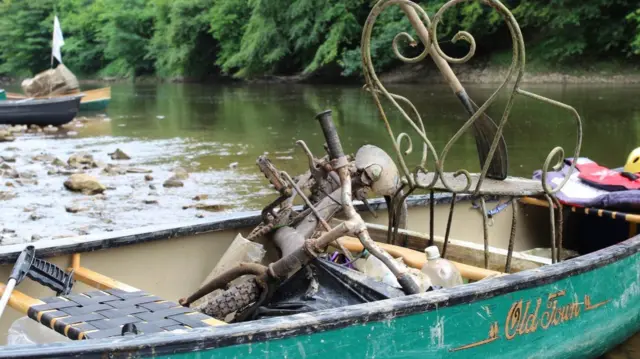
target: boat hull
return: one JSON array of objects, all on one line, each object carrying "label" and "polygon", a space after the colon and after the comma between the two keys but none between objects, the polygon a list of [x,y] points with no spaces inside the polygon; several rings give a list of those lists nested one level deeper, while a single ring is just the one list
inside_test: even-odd
[{"label": "boat hull", "polygon": [[81,96],[67,96],[58,98],[29,100],[5,101],[0,102],[0,124],[21,125],[29,125],[33,124],[42,126],[51,125],[57,126],[65,124],[73,120],[79,110]]},{"label": "boat hull", "polygon": [[[101,111],[105,110],[110,102],[111,96],[111,87],[106,87],[97,89],[84,91],[81,93],[84,95],[80,103],[80,111]],[[27,98],[27,96],[21,94],[13,93],[9,93],[7,98],[16,100],[23,99]],[[53,96],[53,98],[64,96],[67,95],[60,95],[58,96]]]},{"label": "boat hull", "polygon": [[98,99],[100,100],[96,100],[87,102],[81,102],[80,107],[80,111],[101,111],[105,110],[108,106],[110,99]]},{"label": "boat hull", "polygon": [[[89,340],[35,347],[6,347],[0,350],[0,357],[84,357],[231,358],[237,357],[322,358],[339,354],[348,358],[461,358],[480,357],[503,358],[592,358],[602,354],[640,330],[640,237],[635,237],[593,253],[559,263],[454,288],[348,307],[177,333],[165,333],[107,340]],[[213,265],[220,257],[238,231],[245,233],[259,220],[259,214],[230,214],[221,220],[190,226],[161,227],[154,231],[138,229],[96,237],[61,239],[54,245],[45,241],[37,242],[40,252],[52,257],[53,262],[66,267],[70,253],[82,251],[82,264],[92,269],[170,300],[197,287]],[[19,289],[27,293],[34,293],[45,289],[26,280]],[[13,248],[3,248],[0,261],[9,264],[14,254],[7,253]],[[4,313],[3,321],[16,318],[15,313]],[[6,276],[10,266],[4,265],[0,274]],[[87,291],[82,285],[76,290]],[[160,277],[149,273],[164,273]]]}]

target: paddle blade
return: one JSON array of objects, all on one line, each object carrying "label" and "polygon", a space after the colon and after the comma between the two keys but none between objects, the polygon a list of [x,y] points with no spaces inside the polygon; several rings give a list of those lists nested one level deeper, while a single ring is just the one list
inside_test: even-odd
[{"label": "paddle blade", "polygon": [[[483,167],[488,157],[491,146],[497,132],[497,125],[485,112],[475,121],[472,127],[475,139],[481,167]],[[503,136],[501,135],[495,152],[487,173],[487,177],[492,179],[501,180],[506,179],[508,172],[508,156],[506,144]],[[476,112],[479,107],[474,103],[463,90],[457,94],[468,114],[472,114]]]}]

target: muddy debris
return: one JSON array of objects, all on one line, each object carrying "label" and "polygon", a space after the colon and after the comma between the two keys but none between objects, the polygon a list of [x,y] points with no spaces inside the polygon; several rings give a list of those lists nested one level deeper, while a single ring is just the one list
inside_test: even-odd
[{"label": "muddy debris", "polygon": [[145,181],[150,181],[154,180],[154,177],[152,175],[148,174],[144,176]]},{"label": "muddy debris", "polygon": [[196,216],[198,218],[203,218],[205,217],[203,213],[197,213]]},{"label": "muddy debris", "polygon": [[132,158],[122,150],[118,148],[113,153],[109,153],[110,158],[113,160],[128,160]]},{"label": "muddy debris", "polygon": [[42,239],[42,236],[41,236],[37,234],[33,234],[31,237],[31,241],[33,242],[38,241]]},{"label": "muddy debris", "polygon": [[67,162],[69,166],[75,168],[79,168],[88,169],[92,167],[94,162],[93,156],[91,154],[84,152],[80,152],[74,154],[70,156]]},{"label": "muddy debris", "polygon": [[7,181],[5,184],[6,187],[15,187],[15,184],[13,182]]},{"label": "muddy debris", "polygon": [[80,192],[84,194],[91,195],[100,193],[104,192],[107,188],[97,180],[97,178],[87,174],[73,174],[64,182],[64,186],[71,191]]},{"label": "muddy debris", "polygon": [[207,194],[199,194],[192,198],[192,200],[197,201],[207,200],[209,197],[209,195]]},{"label": "muddy debris", "polygon": [[6,163],[2,163],[1,165],[0,163],[0,169],[2,170],[6,170],[13,169],[10,165]]},{"label": "muddy debris", "polygon": [[178,179],[174,176],[172,176],[163,183],[163,186],[168,188],[183,187],[184,185],[184,183],[180,180]]}]

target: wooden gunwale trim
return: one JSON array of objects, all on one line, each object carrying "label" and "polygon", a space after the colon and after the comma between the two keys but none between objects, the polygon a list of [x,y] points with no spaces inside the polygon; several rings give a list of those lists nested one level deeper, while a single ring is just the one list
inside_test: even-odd
[{"label": "wooden gunwale trim", "polygon": [[592,271],[610,264],[637,254],[640,250],[640,235],[625,241],[601,250],[556,264],[490,279],[470,284],[442,290],[341,308],[217,327],[213,330],[209,329],[195,329],[186,333],[175,334],[163,333],[145,336],[104,340],[92,340],[79,343],[32,346],[24,346],[16,348],[5,348],[0,353],[0,357],[32,357],[36,355],[40,357],[80,356],[84,358],[103,357],[107,354],[111,357],[146,356],[192,352],[196,346],[200,351],[251,342],[265,341],[285,338],[344,328],[357,323],[375,322],[392,318],[433,311],[445,307],[485,300],[506,294],[556,282],[569,277]]}]

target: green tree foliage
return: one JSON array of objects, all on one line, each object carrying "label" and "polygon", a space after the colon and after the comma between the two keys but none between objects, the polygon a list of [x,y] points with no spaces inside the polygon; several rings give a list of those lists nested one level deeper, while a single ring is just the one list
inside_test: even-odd
[{"label": "green tree foliage", "polygon": [[[128,76],[155,74],[162,77],[203,78],[220,72],[239,77],[274,75],[312,74],[322,68],[346,76],[358,76],[362,72],[359,45],[363,25],[375,1],[371,0],[36,0],[0,0],[0,73],[23,74],[39,72],[49,67],[53,14],[57,13],[61,20],[66,43],[62,50],[65,64],[77,73]],[[634,62],[640,54],[640,9],[636,0],[553,0],[542,2],[502,0],[513,11],[527,41],[527,52],[530,58],[553,63],[571,63],[613,58]],[[506,23],[495,10],[476,1],[461,2],[446,12],[438,28],[437,39],[444,51],[454,56],[464,54],[468,49],[468,43],[451,43],[452,36],[462,29],[473,34],[478,45],[476,55],[486,57],[511,50],[511,41]],[[418,40],[399,7],[393,7],[380,14],[373,33],[372,52],[379,70],[386,70],[401,64],[392,52],[391,43],[398,32],[408,32]],[[431,0],[419,2],[432,17],[446,0]],[[406,57],[418,54],[422,46],[405,42],[400,47]]]},{"label": "green tree foliage", "polygon": [[104,21],[104,25],[99,32],[99,37],[104,46],[104,55],[110,62],[102,72],[109,75],[135,75],[153,73],[154,58],[148,55],[148,47],[154,32],[154,20],[152,8],[148,5],[152,3],[147,0],[108,0],[108,10],[99,16],[99,21]]},{"label": "green tree foliage", "polygon": [[514,8],[513,12],[523,29],[533,43],[533,53],[547,60],[553,60],[566,61],[576,57],[586,56],[590,57],[608,55],[612,53],[631,52],[632,44],[629,40],[640,34],[625,17],[639,6],[637,1],[619,0],[553,0],[544,3],[525,1],[521,1],[518,6]]},{"label": "green tree foliage", "polygon": [[0,73],[35,73],[50,67],[51,44],[53,21],[53,10],[54,0],[23,1],[17,0],[3,0],[0,4]]},{"label": "green tree foliage", "polygon": [[216,41],[210,34],[209,12],[213,5],[213,0],[159,0],[154,2],[155,31],[149,47],[149,56],[155,59],[155,68],[160,76],[179,76],[202,77],[211,72],[215,62]]}]

